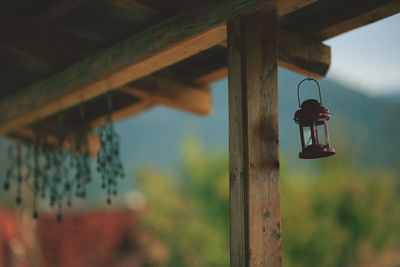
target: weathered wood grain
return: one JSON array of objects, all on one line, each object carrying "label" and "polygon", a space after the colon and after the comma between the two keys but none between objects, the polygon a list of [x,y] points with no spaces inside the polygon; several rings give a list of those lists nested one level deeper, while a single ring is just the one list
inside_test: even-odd
[{"label": "weathered wood grain", "polygon": [[231,266],[238,267],[282,267],[280,216],[279,159],[278,114],[277,70],[278,39],[276,10],[271,8],[266,14],[252,14],[231,22],[228,26],[229,84],[230,160],[230,200],[231,222]]},{"label": "weathered wood grain", "polygon": [[247,110],[247,95],[246,91],[242,86],[245,82],[246,77],[243,75],[242,54],[243,41],[242,38],[241,23],[240,19],[235,19],[228,23],[228,76],[229,98],[229,157],[230,211],[230,267],[248,267],[249,252],[248,235],[248,161]]}]

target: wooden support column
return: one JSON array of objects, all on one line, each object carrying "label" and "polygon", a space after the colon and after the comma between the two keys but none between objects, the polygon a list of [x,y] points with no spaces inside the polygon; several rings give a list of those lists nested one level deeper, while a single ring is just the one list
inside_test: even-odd
[{"label": "wooden support column", "polygon": [[282,267],[280,216],[279,155],[278,116],[277,65],[278,45],[276,8],[268,8],[259,12],[235,19],[228,24],[228,43],[229,119],[230,189],[231,251],[231,267]]}]

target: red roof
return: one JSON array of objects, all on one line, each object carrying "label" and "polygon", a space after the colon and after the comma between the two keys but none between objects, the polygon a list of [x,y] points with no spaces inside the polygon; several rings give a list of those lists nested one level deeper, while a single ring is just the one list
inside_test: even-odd
[{"label": "red roof", "polygon": [[40,219],[38,223],[38,238],[41,248],[43,254],[44,266],[49,267],[120,267],[130,266],[128,267],[142,266],[141,262],[141,258],[136,248],[135,240],[133,236],[136,223],[135,217],[132,211],[125,210],[123,211],[79,213],[73,214],[65,214],[63,223],[59,223],[52,217],[45,217]]},{"label": "red roof", "polygon": [[16,256],[12,248],[13,244],[17,244],[23,246],[21,237],[19,232],[20,228],[16,214],[6,210],[0,208],[0,267],[13,266],[17,266],[19,267],[26,266],[23,261],[15,262]]}]

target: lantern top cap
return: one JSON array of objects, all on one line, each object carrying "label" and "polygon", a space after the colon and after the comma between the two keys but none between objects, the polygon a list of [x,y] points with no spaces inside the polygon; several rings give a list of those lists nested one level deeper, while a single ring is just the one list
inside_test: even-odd
[{"label": "lantern top cap", "polygon": [[[299,103],[301,102],[300,99],[300,88],[302,84],[306,81],[310,81],[314,82],[317,86],[319,97],[319,102],[322,106],[322,100],[320,87],[318,81],[312,78],[308,77],[309,78],[306,78],[299,82],[297,89],[298,99],[298,103],[299,107],[303,106]],[[303,103],[304,105],[304,102]]]}]

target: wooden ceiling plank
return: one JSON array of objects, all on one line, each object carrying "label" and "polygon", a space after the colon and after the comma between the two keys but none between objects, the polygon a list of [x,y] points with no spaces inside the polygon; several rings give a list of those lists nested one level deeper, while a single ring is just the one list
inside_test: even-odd
[{"label": "wooden ceiling plank", "polygon": [[[66,15],[74,10],[91,2],[96,2],[92,0],[61,0],[43,10],[32,18],[32,21],[43,24],[55,21]],[[150,20],[155,19],[161,17],[160,12],[139,2],[135,0],[104,0],[102,1],[110,4],[133,12],[146,20]]]},{"label": "wooden ceiling plank", "polygon": [[189,112],[197,115],[204,116],[209,115],[212,111],[212,101],[211,90],[208,88],[203,88],[180,84],[162,77],[151,76],[138,80],[138,81],[123,87],[119,89],[121,90],[143,99],[149,99],[154,103]]},{"label": "wooden ceiling plank", "polygon": [[41,81],[4,98],[0,102],[0,133],[7,133],[35,122],[63,109],[71,107],[145,76],[215,45],[226,39],[226,21],[238,16],[255,11],[261,7],[272,2],[272,0],[225,0],[213,5],[209,5],[160,22],[94,56],[87,59],[46,80]]},{"label": "wooden ceiling plank", "polygon": [[61,0],[50,6],[44,10],[37,14],[32,18],[32,21],[43,24],[55,21],[61,17],[64,16],[74,10],[86,4],[93,0]]},{"label": "wooden ceiling plank", "polygon": [[129,11],[147,20],[153,20],[162,17],[162,14],[157,10],[141,3],[135,0],[103,0],[108,3]]},{"label": "wooden ceiling plank", "polygon": [[327,19],[325,26],[317,31],[314,35],[321,40],[325,40],[359,27],[372,23],[387,17],[391,16],[400,12],[400,1],[397,0],[381,5],[369,10],[364,10],[361,2],[360,6],[354,7],[355,13],[350,16],[346,16],[340,13]]},{"label": "wooden ceiling plank", "polygon": [[279,16],[283,16],[293,12],[309,5],[316,2],[318,0],[279,0],[277,3],[278,14]]},{"label": "wooden ceiling plank", "polygon": [[48,64],[55,69],[64,67],[82,58],[89,53],[97,50],[94,45],[91,43],[61,32],[53,30],[52,28],[25,22],[22,22],[10,17],[2,17],[0,20],[0,45],[18,50],[39,59]]}]

